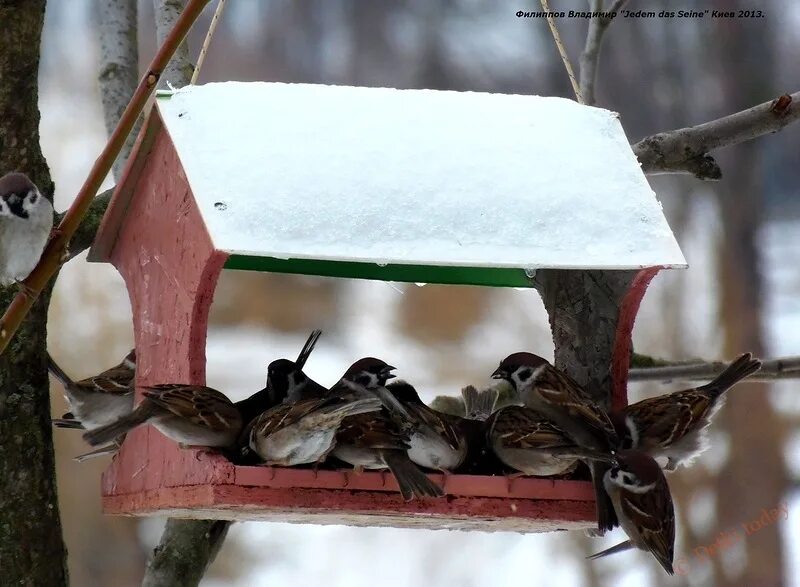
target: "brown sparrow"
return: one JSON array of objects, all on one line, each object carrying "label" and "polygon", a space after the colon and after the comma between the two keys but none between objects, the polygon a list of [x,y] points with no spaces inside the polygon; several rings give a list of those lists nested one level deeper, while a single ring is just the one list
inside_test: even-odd
[{"label": "brown sparrow", "polygon": [[349,397],[333,395],[316,399],[310,398],[279,404],[258,416],[253,423],[249,425],[249,436],[247,440],[250,448],[268,465],[291,466],[310,463],[321,463],[335,446],[336,433],[345,417],[379,411],[382,405],[378,397],[355,399],[351,393]]},{"label": "brown sparrow", "polygon": [[433,410],[422,402],[415,388],[404,381],[397,381],[385,386],[403,406],[410,415],[410,433],[408,456],[417,465],[427,468],[450,472],[458,468],[464,461],[468,452],[468,438],[463,419]]},{"label": "brown sparrow", "polygon": [[228,448],[234,445],[242,428],[242,417],[238,408],[222,393],[212,388],[199,385],[175,384],[160,384],[144,388],[144,398],[131,413],[110,424],[85,433],[82,437],[90,444],[95,446],[109,442],[141,424],[150,423],[166,436],[185,446]]},{"label": "brown sparrow", "polygon": [[[606,411],[592,400],[587,392],[569,376],[554,367],[544,359],[531,353],[519,352],[506,357],[492,375],[493,378],[506,380],[512,385],[525,406],[535,410],[551,421],[581,447],[600,453],[609,453],[618,447],[618,436]],[[598,530],[601,534],[617,525],[616,515],[603,486],[603,477],[608,465],[601,461],[591,461],[589,465],[592,475],[597,505]]]},{"label": "brown sparrow", "polygon": [[605,487],[613,502],[621,526],[628,536],[629,540],[591,556],[590,559],[596,559],[635,547],[651,553],[668,574],[674,575],[673,566],[675,531],[675,522],[673,504],[666,478],[655,460],[640,451],[620,451],[604,477]]},{"label": "brown sparrow", "polygon": [[409,500],[414,497],[443,496],[442,490],[427,477],[409,458],[407,452],[410,447],[409,428],[400,422],[409,422],[410,414],[385,386],[388,379],[392,377],[393,367],[378,359],[368,357],[355,362],[331,390],[335,394],[351,392],[362,398],[378,396],[386,409],[376,412],[362,414],[345,418],[336,435],[336,445],[331,454],[338,459],[359,469],[390,469],[397,480],[403,498]]},{"label": "brown sparrow", "polygon": [[532,409],[518,406],[508,406],[494,413],[489,421],[489,427],[487,433],[487,442],[497,456],[505,465],[526,475],[541,476],[563,475],[572,472],[576,467],[579,459],[595,457],[599,454],[580,447],[555,424]]},{"label": "brown sparrow", "polygon": [[27,277],[38,263],[50,235],[53,224],[53,209],[51,197],[42,195],[30,179],[22,173],[12,172],[0,177],[0,286],[4,287],[21,282]]},{"label": "brown sparrow", "polygon": [[725,392],[737,383],[759,370],[762,363],[746,352],[734,361],[710,383],[696,388],[672,393],[640,401],[610,415],[617,428],[622,448],[640,450],[660,461],[666,460],[665,470],[673,471],[680,465],[689,466],[703,452],[708,448],[707,429],[713,417],[722,406],[726,397]]},{"label": "brown sparrow", "polygon": [[55,426],[72,428],[82,427],[89,431],[111,423],[128,414],[133,410],[136,357],[134,348],[119,364],[97,375],[74,382],[59,366],[48,353],[48,370],[62,384],[66,399],[71,409],[71,418],[65,417],[54,422]]}]

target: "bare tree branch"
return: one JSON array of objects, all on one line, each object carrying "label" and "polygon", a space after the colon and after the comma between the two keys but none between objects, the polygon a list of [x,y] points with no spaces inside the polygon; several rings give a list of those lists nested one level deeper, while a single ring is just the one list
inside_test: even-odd
[{"label": "bare tree branch", "polygon": [[[102,99],[106,131],[109,137],[114,130],[138,84],[137,0],[99,0],[99,27],[101,51],[100,57],[101,61],[98,78]],[[141,125],[141,116],[127,138],[122,149],[113,166],[114,177],[118,181],[125,163],[131,151]]]},{"label": "bare tree branch", "polygon": [[[169,64],[160,77],[159,88],[166,88],[168,82],[177,88],[189,85],[195,67],[189,57],[188,42],[185,38],[178,48]],[[186,5],[186,0],[154,0],[157,40],[159,46],[163,44]]]},{"label": "bare tree branch", "polygon": [[721,169],[708,152],[721,147],[734,145],[768,134],[776,132],[800,119],[800,91],[793,94],[782,96],[776,100],[763,103],[746,110],[695,126],[660,133],[645,138],[633,145],[633,149],[645,172],[649,174],[672,173],[690,173],[699,179],[718,180],[722,175]]},{"label": "bare tree branch", "polygon": [[[692,362],[686,363],[675,363],[665,366],[632,368],[629,372],[629,381],[646,381],[651,380],[660,381],[665,383],[678,380],[691,381],[705,381],[713,379],[728,367],[730,363],[722,362]],[[760,370],[748,378],[749,381],[771,381],[779,379],[800,379],[800,356],[791,356],[776,359],[764,360]]]},{"label": "bare tree branch", "polygon": [[154,555],[147,568],[142,587],[194,587],[199,584],[208,566],[215,558],[230,528],[231,522],[223,520],[193,520],[169,519],[161,538],[160,544],[156,547]]},{"label": "bare tree branch", "polygon": [[[596,101],[595,94],[595,84],[601,47],[605,32],[614,18],[592,17],[589,23],[585,45],[580,58],[580,88],[585,104],[594,105]],[[605,12],[603,5],[603,0],[590,0],[590,12]],[[609,9],[607,13],[617,13],[625,4],[628,0],[616,0]]]}]

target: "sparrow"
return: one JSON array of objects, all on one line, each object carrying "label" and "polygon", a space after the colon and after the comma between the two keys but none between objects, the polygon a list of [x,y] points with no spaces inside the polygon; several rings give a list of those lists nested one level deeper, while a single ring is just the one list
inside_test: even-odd
[{"label": "sparrow", "polygon": [[[243,422],[248,423],[254,422],[255,418],[265,411],[285,401],[293,401],[307,397],[321,397],[327,392],[327,388],[308,378],[303,369],[321,334],[321,330],[316,329],[311,333],[295,361],[283,358],[272,361],[267,368],[266,387],[247,398],[239,401],[235,404],[241,413]],[[242,431],[249,439],[249,426]]]},{"label": "sparrow", "polygon": [[661,469],[654,459],[639,451],[624,450],[617,453],[610,469],[605,473],[604,480],[605,487],[612,500],[621,526],[630,539],[589,557],[591,559],[596,559],[627,550],[635,547],[651,553],[670,576],[674,574],[673,568],[675,529],[674,509],[671,494],[665,477]]},{"label": "sparrow", "polygon": [[268,465],[291,466],[310,463],[322,463],[335,445],[337,431],[345,418],[349,416],[379,411],[382,404],[377,397],[356,399],[352,394],[347,395],[331,395],[319,398],[306,398],[279,404],[258,416],[249,426],[248,446]]},{"label": "sparrow", "polygon": [[414,387],[404,381],[396,381],[385,386],[410,415],[410,432],[408,456],[416,464],[425,468],[438,470],[448,473],[458,468],[464,461],[468,453],[468,436],[464,419],[433,410],[423,403]]},{"label": "sparrow", "polygon": [[53,226],[53,208],[51,196],[43,196],[29,178],[21,172],[11,172],[0,178],[0,286],[5,287],[25,280],[37,264],[46,245]]},{"label": "sparrow", "polygon": [[367,357],[354,362],[330,392],[335,394],[349,391],[360,397],[378,396],[385,408],[381,411],[361,414],[344,418],[335,437],[335,446],[331,453],[334,457],[359,469],[390,469],[397,480],[403,499],[409,500],[415,497],[433,496],[440,497],[444,492],[435,484],[412,462],[407,453],[411,447],[409,429],[410,414],[385,386],[395,368],[378,359]]},{"label": "sparrow", "polygon": [[499,459],[507,466],[526,475],[541,476],[549,476],[564,475],[573,471],[577,466],[579,459],[587,459],[603,455],[578,446],[573,439],[551,421],[529,408],[517,406],[508,406],[497,411],[490,417],[486,441]]},{"label": "sparrow", "polygon": [[762,363],[749,353],[745,353],[732,362],[724,371],[708,384],[695,388],[676,392],[641,401],[609,414],[617,429],[621,442],[621,448],[641,450],[662,463],[666,458],[665,470],[674,471],[679,465],[688,466],[708,448],[707,429],[714,416],[724,403],[726,398],[725,392],[739,382],[759,370]]},{"label": "sparrow", "polygon": [[[554,424],[583,448],[600,453],[610,453],[617,448],[619,440],[615,429],[606,411],[592,400],[587,391],[570,377],[554,367],[544,359],[531,353],[519,352],[507,356],[491,376],[496,379],[501,379],[510,383],[525,406],[535,410]],[[596,460],[588,463],[592,476],[597,506],[598,530],[600,534],[615,527],[617,523],[615,512],[603,485],[603,477],[609,464]]]},{"label": "sparrow", "polygon": [[178,442],[183,447],[229,448],[235,444],[242,428],[242,416],[240,411],[224,394],[208,386],[180,384],[161,384],[144,387],[144,398],[132,412],[112,423],[84,433],[83,438],[93,446],[107,443],[136,427],[145,423],[150,423],[166,436]]},{"label": "sparrow", "polygon": [[97,375],[74,382],[60,367],[48,353],[48,370],[63,386],[65,398],[71,409],[62,419],[52,421],[56,426],[66,428],[81,428],[92,430],[111,423],[133,411],[136,359],[135,349],[132,349],[119,364]]}]

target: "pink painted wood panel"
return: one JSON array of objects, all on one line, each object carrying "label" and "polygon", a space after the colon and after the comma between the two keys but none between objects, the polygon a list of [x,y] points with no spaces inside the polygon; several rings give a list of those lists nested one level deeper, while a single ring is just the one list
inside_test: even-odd
[{"label": "pink painted wood panel", "polygon": [[[137,355],[137,386],[161,383],[205,383],[205,351],[208,315],[217,279],[227,257],[214,249],[192,196],[188,182],[168,134],[162,130],[150,141],[139,141],[150,148],[139,175],[128,174],[124,189],[133,191],[109,258],[124,278],[132,306]],[[146,426],[132,432],[104,477],[102,491],[130,493],[164,487],[213,482],[231,482],[233,466],[220,458],[207,460],[198,466],[195,451],[183,451],[153,428]]]}]

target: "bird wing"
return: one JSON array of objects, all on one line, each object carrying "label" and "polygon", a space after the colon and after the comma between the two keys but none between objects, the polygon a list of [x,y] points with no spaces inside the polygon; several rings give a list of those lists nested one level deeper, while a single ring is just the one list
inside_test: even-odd
[{"label": "bird wing", "polygon": [[592,400],[586,391],[568,375],[555,368],[543,370],[537,381],[536,388],[543,400],[559,410],[566,411],[570,416],[608,441],[612,446],[616,446],[618,442],[618,436],[611,420],[605,410]]},{"label": "bird wing", "polygon": [[540,416],[533,410],[516,406],[509,406],[496,412],[490,432],[494,440],[499,442],[507,448],[528,449],[542,449],[575,447],[575,443],[559,428],[547,419]]},{"label": "bird wing", "polygon": [[125,395],[134,392],[134,383],[135,371],[122,364],[105,371],[98,375],[76,382],[76,386],[88,390],[117,395]]},{"label": "bird wing", "polygon": [[336,435],[337,444],[354,446],[360,448],[389,449],[399,449],[406,450],[410,447],[407,435],[401,432],[390,418],[382,412],[374,412],[350,416],[344,419]]},{"label": "bird wing", "polygon": [[156,405],[167,410],[176,416],[183,418],[195,424],[215,430],[222,430],[235,429],[241,427],[241,414],[234,404],[222,393],[210,387],[195,385],[171,384],[161,384],[145,387],[144,395]]},{"label": "bird wing", "polygon": [[252,426],[251,437],[256,436],[266,437],[283,428],[293,425],[311,413],[316,411],[328,404],[333,403],[334,400],[330,398],[313,399],[303,400],[286,404],[280,404],[266,411],[256,418]]},{"label": "bird wing", "polygon": [[625,410],[625,415],[633,420],[639,432],[641,448],[647,448],[648,444],[659,446],[668,446],[683,437],[694,427],[703,421],[711,405],[711,401],[706,395],[697,393],[692,390],[687,390],[644,400],[628,406]]},{"label": "bird wing", "polygon": [[625,516],[633,522],[638,531],[640,540],[666,569],[671,569],[674,555],[675,525],[673,502],[666,481],[661,477],[656,483],[655,487],[649,491],[638,493],[624,490],[620,492],[620,506]]}]

